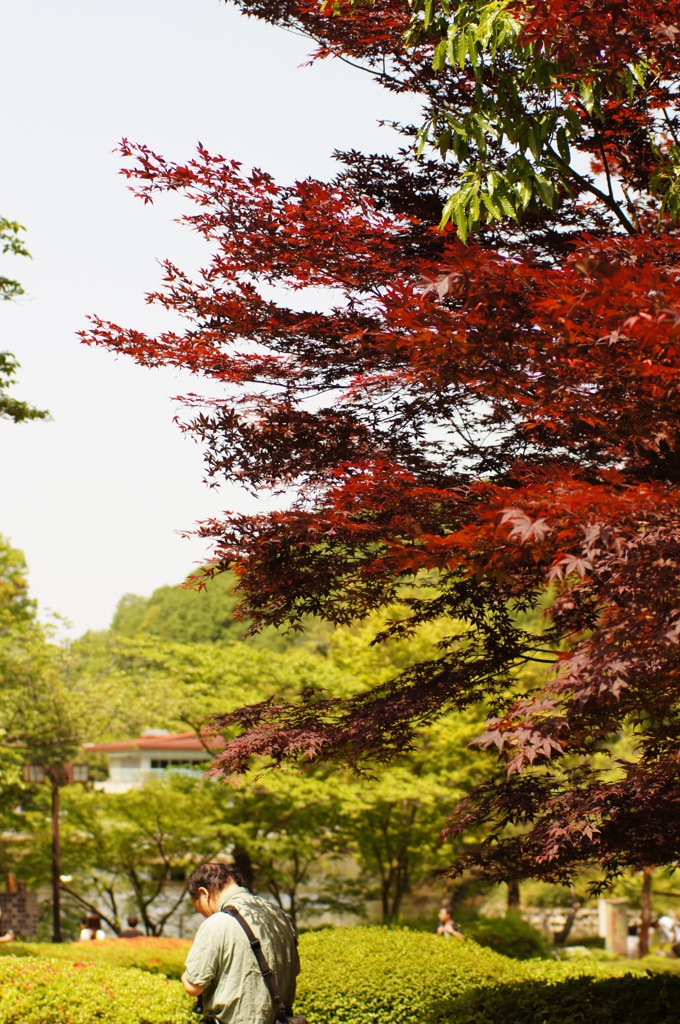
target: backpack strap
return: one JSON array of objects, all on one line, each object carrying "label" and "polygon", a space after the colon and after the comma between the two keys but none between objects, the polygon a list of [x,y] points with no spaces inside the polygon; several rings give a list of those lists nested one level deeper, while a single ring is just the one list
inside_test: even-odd
[{"label": "backpack strap", "polygon": [[263,953],[260,941],[256,936],[248,923],[232,904],[223,908],[223,912],[229,914],[239,923],[246,935],[256,958],[266,986],[277,1010],[276,1021],[286,1022],[288,1013],[280,995],[274,974]]}]

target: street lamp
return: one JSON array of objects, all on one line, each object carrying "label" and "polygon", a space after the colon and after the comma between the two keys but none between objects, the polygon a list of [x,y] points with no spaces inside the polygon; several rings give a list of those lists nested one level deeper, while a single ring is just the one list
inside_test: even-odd
[{"label": "street lamp", "polygon": [[52,790],[52,881],[53,927],[52,942],[57,943],[62,942],[60,896],[60,844],[59,821],[59,787],[71,782],[87,782],[89,778],[89,766],[85,764],[46,765],[29,763],[23,766],[24,781],[31,783],[41,783],[49,780]]}]

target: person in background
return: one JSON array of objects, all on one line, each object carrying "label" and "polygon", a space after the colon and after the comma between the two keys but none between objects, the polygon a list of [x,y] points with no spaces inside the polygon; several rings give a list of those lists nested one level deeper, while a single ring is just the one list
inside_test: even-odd
[{"label": "person in background", "polygon": [[668,912],[659,917],[655,924],[658,932],[661,949],[665,952],[676,957],[680,957],[680,928],[674,918]]},{"label": "person in background", "polygon": [[[12,929],[8,929],[4,934],[0,935],[0,943],[2,943],[14,941],[15,937],[15,933]],[[2,911],[0,911],[0,920],[2,916]]]},{"label": "person in background", "polygon": [[450,911],[447,906],[442,906],[439,911],[438,916],[438,924],[435,930],[435,934],[447,937],[454,937],[462,939],[463,937],[458,925],[453,919]]},{"label": "person in background", "polygon": [[106,934],[101,927],[101,919],[98,914],[92,913],[85,918],[79,937],[79,941],[102,940],[106,938]]},{"label": "person in background", "polygon": [[135,914],[129,914],[127,920],[128,928],[120,932],[119,938],[134,938],[143,936],[143,932],[137,928],[139,921]]}]

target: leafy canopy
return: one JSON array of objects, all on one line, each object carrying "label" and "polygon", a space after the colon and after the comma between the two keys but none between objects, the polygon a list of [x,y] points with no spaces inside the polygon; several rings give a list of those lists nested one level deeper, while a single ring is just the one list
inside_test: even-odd
[{"label": "leafy canopy", "polygon": [[[45,419],[49,415],[46,411],[37,409],[7,394],[7,390],[14,382],[19,365],[11,352],[0,352],[0,418],[8,418],[15,422],[21,422],[33,419]],[[30,257],[21,236],[25,229],[17,222],[0,217],[0,256],[10,255]],[[24,290],[19,281],[0,274],[0,302],[14,299],[24,294]]]},{"label": "leafy canopy", "polygon": [[[245,771],[254,756],[310,764],[330,757],[357,767],[398,757],[414,745],[420,725],[486,699],[490,720],[480,743],[498,752],[498,776],[458,810],[452,829],[489,828],[491,839],[461,860],[504,878],[538,872],[561,880],[583,859],[599,859],[607,877],[627,866],[674,862],[680,854],[678,747],[680,684],[679,414],[680,246],[676,217],[680,5],[677,0],[579,4],[561,0],[498,4],[321,3],[310,0],[236,0],[243,13],[312,37],[316,59],[337,55],[371,72],[386,88],[422,98],[423,123],[399,128],[409,147],[398,155],[343,153],[334,180],[278,184],[269,174],[199,148],[194,158],[177,163],[124,139],[120,148],[132,190],[146,202],[179,192],[188,204],[182,220],[206,240],[206,264],[195,277],[166,260],[162,285],[148,298],[183,317],[184,326],[154,337],[95,317],[84,340],[128,355],[145,365],[175,365],[224,384],[223,399],[188,398],[184,427],[204,445],[208,477],[293,496],[288,507],[251,515],[233,513],[200,524],[199,533],[213,542],[214,560],[206,575],[233,568],[253,627],[303,624],[309,614],[346,625],[390,606],[408,583],[407,614],[391,621],[376,639],[410,636],[435,623],[445,628],[423,660],[351,697],[303,693],[299,700],[265,703],[224,718],[244,730],[226,749],[224,771]],[[617,761],[612,753],[622,731],[633,737],[634,753]],[[332,301],[321,310],[307,289],[329,289]]]}]

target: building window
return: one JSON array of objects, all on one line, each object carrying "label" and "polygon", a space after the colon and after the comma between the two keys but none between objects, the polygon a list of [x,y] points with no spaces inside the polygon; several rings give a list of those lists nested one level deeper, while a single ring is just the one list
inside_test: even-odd
[{"label": "building window", "polygon": [[195,758],[180,760],[160,758],[153,758],[150,762],[150,766],[152,771],[162,772],[168,769],[189,770],[194,770],[205,765],[207,759],[203,758]]}]

